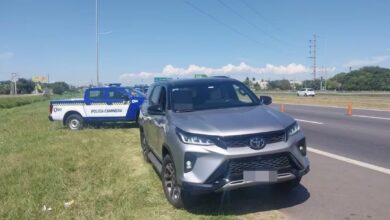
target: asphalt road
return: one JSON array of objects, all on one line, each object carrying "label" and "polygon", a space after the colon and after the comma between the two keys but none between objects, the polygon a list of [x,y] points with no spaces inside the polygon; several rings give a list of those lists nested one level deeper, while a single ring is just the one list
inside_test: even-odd
[{"label": "asphalt road", "polygon": [[[287,206],[278,208],[291,219],[390,219],[390,175],[379,171],[370,169],[326,156],[312,152],[308,152],[311,162],[311,172],[303,179],[302,186],[284,199],[294,201]],[[298,120],[301,127],[306,135],[309,147],[313,148],[360,162],[372,164],[386,170],[390,169],[390,111],[353,110],[353,116],[346,116],[346,109],[338,108],[291,105],[285,105],[286,112]],[[280,108],[277,104],[272,108]]]},{"label": "asphalt road", "polygon": [[[390,168],[390,112],[383,111],[353,110],[353,116],[346,116],[346,109],[338,108],[317,107],[293,105],[285,105],[286,112],[298,120],[300,125],[307,137],[308,146],[318,149],[350,158],[388,168]],[[272,106],[277,108],[279,106]]]}]

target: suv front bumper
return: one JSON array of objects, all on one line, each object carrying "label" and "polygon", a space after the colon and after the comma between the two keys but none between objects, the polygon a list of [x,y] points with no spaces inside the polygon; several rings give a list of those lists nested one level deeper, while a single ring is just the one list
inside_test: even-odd
[{"label": "suv front bumper", "polygon": [[[196,183],[187,182],[183,181],[181,185],[182,189],[182,190],[198,194],[216,192],[227,190],[231,190],[257,185],[265,184],[269,184],[271,183],[263,182],[257,182],[240,180],[230,181],[226,181],[226,179],[222,179],[222,181],[217,181],[213,183],[208,184]],[[310,166],[308,166],[304,169],[299,171],[294,174],[291,173],[287,174],[278,175],[277,180],[275,183],[282,182],[302,177],[310,171]]]},{"label": "suv front bumper", "polygon": [[[308,158],[299,150],[299,146],[303,144],[306,146],[305,138],[302,131],[293,136],[289,137],[287,141],[280,141],[276,143],[266,145],[266,147],[260,150],[255,150],[248,147],[235,147],[224,149],[217,146],[204,146],[186,145],[179,141],[169,146],[178,146],[172,151],[175,151],[174,160],[177,171],[178,184],[186,191],[190,191],[194,193],[211,192],[234,189],[254,185],[279,183],[301,177],[310,171],[310,164]],[[243,177],[243,171],[255,171],[253,170],[268,171],[277,171],[277,176],[276,181],[268,182],[263,182],[245,181]],[[188,159],[192,161],[192,167],[189,171],[186,166]]]}]

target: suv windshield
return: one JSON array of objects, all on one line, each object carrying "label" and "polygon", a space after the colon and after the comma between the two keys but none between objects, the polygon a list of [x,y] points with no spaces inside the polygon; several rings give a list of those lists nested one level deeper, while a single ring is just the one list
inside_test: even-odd
[{"label": "suv windshield", "polygon": [[259,102],[255,95],[244,85],[240,83],[232,82],[212,82],[210,83],[205,83],[188,85],[178,86],[173,87],[170,92],[171,94],[171,104],[173,111],[178,112],[184,112],[200,110],[246,106],[258,105]]}]

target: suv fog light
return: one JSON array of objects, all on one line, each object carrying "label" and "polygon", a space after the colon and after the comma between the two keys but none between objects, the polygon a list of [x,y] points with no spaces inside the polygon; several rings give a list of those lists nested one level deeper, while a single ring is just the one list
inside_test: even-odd
[{"label": "suv fog light", "polygon": [[301,139],[303,140],[300,140],[297,144],[298,149],[303,156],[306,156],[307,153],[306,150],[307,152],[306,147],[306,143],[305,139]]},{"label": "suv fog light", "polygon": [[303,156],[304,155],[305,157],[306,153],[306,147],[302,146],[299,146],[299,149]]},{"label": "suv fog light", "polygon": [[187,170],[191,170],[192,168],[192,162],[190,161],[186,161],[186,168]]},{"label": "suv fog light", "polygon": [[187,172],[185,173],[192,171],[193,167],[194,168],[196,161],[196,156],[192,153],[187,152],[186,154],[185,152],[184,161],[184,172]]}]

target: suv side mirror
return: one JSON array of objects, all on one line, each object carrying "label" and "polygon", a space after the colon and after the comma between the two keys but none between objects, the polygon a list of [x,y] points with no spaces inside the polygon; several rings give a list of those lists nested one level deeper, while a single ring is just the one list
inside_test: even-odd
[{"label": "suv side mirror", "polygon": [[266,105],[270,105],[272,102],[272,98],[269,96],[260,96],[260,103]]},{"label": "suv side mirror", "polygon": [[153,115],[164,115],[164,111],[161,105],[151,105],[153,106],[149,106],[147,109],[148,114]]}]

